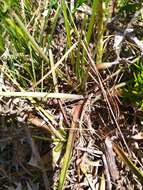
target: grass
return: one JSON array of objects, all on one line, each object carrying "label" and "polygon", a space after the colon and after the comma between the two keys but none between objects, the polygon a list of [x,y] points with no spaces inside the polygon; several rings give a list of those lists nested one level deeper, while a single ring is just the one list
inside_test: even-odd
[{"label": "grass", "polygon": [[[43,0],[39,1],[27,0],[0,0],[0,53],[1,57],[0,74],[0,116],[1,122],[0,159],[2,168],[0,168],[0,186],[4,189],[14,188],[34,189],[83,189],[87,188],[94,189],[101,189],[123,187],[138,189],[142,188],[143,168],[141,140],[133,137],[142,134],[142,110],[143,106],[142,83],[143,76],[142,55],[143,49],[141,24],[143,19],[142,14],[142,2],[121,0],[116,2],[111,0],[102,1],[96,0],[91,1],[83,0],[73,1]],[[114,172],[120,173],[114,177]]]}]

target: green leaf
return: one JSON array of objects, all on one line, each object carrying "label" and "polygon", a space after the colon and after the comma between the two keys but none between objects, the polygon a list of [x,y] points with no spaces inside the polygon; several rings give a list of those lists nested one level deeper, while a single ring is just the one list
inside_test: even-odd
[{"label": "green leaf", "polygon": [[0,53],[4,51],[5,47],[4,49],[4,41],[2,35],[0,33]]}]

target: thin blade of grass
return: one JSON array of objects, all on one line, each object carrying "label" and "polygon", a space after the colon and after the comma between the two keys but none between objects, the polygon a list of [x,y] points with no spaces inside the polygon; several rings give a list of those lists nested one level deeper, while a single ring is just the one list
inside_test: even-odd
[{"label": "thin blade of grass", "polygon": [[93,2],[92,11],[92,15],[89,23],[88,30],[86,36],[87,43],[89,44],[93,30],[93,29],[95,22],[95,18],[97,11],[96,13],[97,0],[94,0]]},{"label": "thin blade of grass", "polygon": [[[58,93],[59,92],[58,87],[58,83],[56,75],[55,70],[52,70],[53,83],[55,88],[55,92]],[[51,49],[49,49],[49,56],[51,68],[51,70],[54,66],[54,61],[53,54]]]},{"label": "thin blade of grass", "polygon": [[115,151],[120,158],[130,169],[137,177],[141,184],[143,185],[143,171],[140,171],[136,166],[129,158],[130,157],[126,156],[125,152],[117,145],[114,143],[113,142],[113,147]]},{"label": "thin blade of grass", "polygon": [[[67,36],[66,35],[67,39],[67,44],[70,49],[72,45],[72,43],[70,31],[70,26],[68,17],[67,13],[66,2],[63,0],[61,1],[62,5],[62,9],[64,17],[65,27],[66,32]],[[74,57],[73,52],[70,53],[71,59],[72,66],[74,63]]]},{"label": "thin blade of grass", "polygon": [[59,6],[56,11],[54,18],[52,20],[52,27],[50,28],[52,28],[50,33],[48,37],[48,41],[49,45],[50,45],[53,38],[53,35],[56,28],[58,19],[61,13],[61,9],[62,11],[61,6]]},{"label": "thin blade of grass", "polygon": [[44,98],[43,100],[44,102],[44,99],[50,98],[65,99],[70,99],[74,100],[83,99],[83,96],[81,95],[72,94],[60,93],[54,93],[38,92],[0,92],[0,96],[11,97],[25,97],[40,98]]},{"label": "thin blade of grass", "polygon": [[103,19],[104,17],[103,2],[102,0],[98,0],[97,3],[96,7],[97,6],[96,10],[97,12],[97,38],[96,53],[96,64],[98,64],[102,63],[103,47],[103,37],[104,27],[104,23]]},{"label": "thin blade of grass", "polygon": [[39,46],[35,40],[31,35],[24,25],[21,20],[15,12],[11,12],[10,14],[16,21],[21,28],[24,33],[27,37],[29,41],[30,41],[33,47],[41,57],[42,59],[43,57],[43,60],[49,64],[49,60],[47,56],[45,54],[41,47]]},{"label": "thin blade of grass", "polygon": [[[92,10],[92,14],[89,22],[88,29],[86,35],[86,41],[85,39],[86,43],[87,48],[90,42],[93,31],[94,24],[95,24],[96,8],[97,4],[97,0],[95,0],[93,1]],[[81,82],[82,80],[81,84],[81,88],[83,89],[85,85],[88,75],[88,72],[85,72],[85,66],[87,55],[86,51],[84,50],[86,49],[83,49],[82,54],[81,69]]]},{"label": "thin blade of grass", "polygon": [[69,55],[71,51],[75,48],[78,43],[76,43],[71,46],[71,47],[62,57],[54,66],[48,73],[43,76],[44,77],[40,79],[33,87],[34,88],[43,81],[51,74],[52,74],[53,70],[56,70],[59,65],[61,65],[64,60],[68,55],[68,53]]},{"label": "thin blade of grass", "polygon": [[[39,128],[39,127],[45,129],[49,132],[50,132],[51,135],[53,135],[59,139],[59,140],[64,141],[66,140],[64,138],[59,131],[55,129],[53,125],[49,122],[46,123],[47,119],[46,122],[44,119],[40,119],[40,118],[35,116],[31,114],[29,114],[28,119],[28,121],[34,125],[35,126]],[[43,123],[44,120],[45,123]]]},{"label": "thin blade of grass", "polygon": [[100,190],[105,190],[106,189],[105,182],[105,177],[103,173],[100,180],[99,189]]},{"label": "thin blade of grass", "polygon": [[80,103],[79,104],[75,106],[73,115],[73,119],[71,125],[70,132],[69,130],[69,135],[66,147],[66,151],[63,159],[62,168],[60,174],[58,188],[56,189],[61,190],[63,190],[65,181],[66,179],[66,175],[68,170],[69,164],[70,166],[70,160],[72,155],[73,145],[74,147],[75,136],[76,135],[75,132],[74,128],[75,130],[78,126],[78,123],[77,123],[79,119],[81,110],[83,105],[82,105],[83,103],[82,102]]}]

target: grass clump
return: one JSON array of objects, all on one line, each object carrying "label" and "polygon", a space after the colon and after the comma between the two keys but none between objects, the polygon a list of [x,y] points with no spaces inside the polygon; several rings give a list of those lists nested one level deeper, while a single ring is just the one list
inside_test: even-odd
[{"label": "grass clump", "polygon": [[137,63],[132,66],[131,66],[130,70],[131,68],[131,75],[129,81],[127,83],[127,88],[125,90],[125,96],[126,100],[128,99],[132,103],[138,107],[142,109],[143,109],[143,65],[142,58],[139,58],[137,62]]}]

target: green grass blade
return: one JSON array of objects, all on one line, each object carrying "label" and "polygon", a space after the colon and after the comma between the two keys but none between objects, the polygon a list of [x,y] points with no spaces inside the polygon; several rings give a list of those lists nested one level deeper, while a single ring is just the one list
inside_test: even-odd
[{"label": "green grass blade", "polygon": [[103,6],[103,2],[102,0],[98,0],[97,3],[96,7],[97,13],[97,36],[98,34],[97,38],[96,53],[96,64],[98,64],[102,63],[103,47],[103,41],[104,25],[104,13]]},{"label": "green grass blade", "polygon": [[[68,17],[67,12],[66,2],[64,0],[60,1],[62,2],[62,9],[64,17],[65,27],[67,38],[67,44],[70,49],[72,46],[71,36],[70,31],[70,26]],[[71,57],[71,62],[73,66],[74,64],[74,57],[73,52],[70,53]]]},{"label": "green grass blade", "polygon": [[12,15],[18,24],[21,28],[24,33],[27,37],[28,39],[31,43],[33,47],[41,57],[42,59],[43,57],[43,60],[49,64],[49,60],[47,56],[45,54],[41,47],[39,46],[35,40],[30,34],[29,32],[24,25],[21,20],[15,12],[11,12],[10,15]]},{"label": "green grass blade", "polygon": [[88,29],[86,36],[87,43],[89,44],[91,37],[91,36],[93,32],[93,28],[95,23],[96,9],[97,4],[97,0],[95,0],[93,1],[92,10],[92,16],[91,16],[89,24]]},{"label": "green grass blade", "polygon": [[71,127],[69,133],[68,141],[67,142],[65,154],[63,160],[62,167],[59,179],[58,190],[63,190],[65,181],[66,179],[66,177],[69,165],[70,165],[70,160],[72,155],[73,145],[74,147],[75,135],[75,130],[78,126],[78,122],[77,124],[79,118],[82,106],[82,102],[81,104],[76,105],[74,110],[72,124],[71,122]]}]

